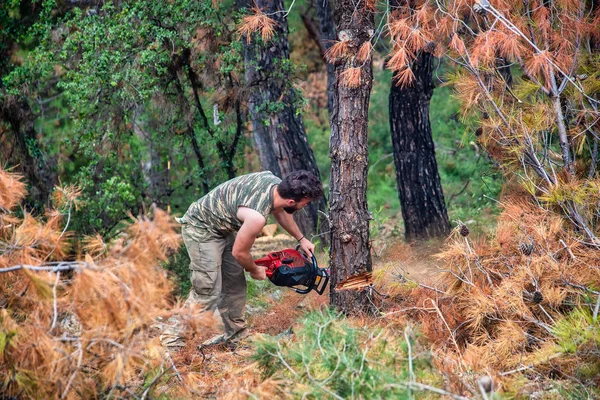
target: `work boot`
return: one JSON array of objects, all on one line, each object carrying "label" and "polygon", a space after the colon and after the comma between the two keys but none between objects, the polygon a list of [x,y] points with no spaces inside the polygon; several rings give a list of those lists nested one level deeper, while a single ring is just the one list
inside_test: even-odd
[{"label": "work boot", "polygon": [[243,328],[232,335],[228,337],[224,334],[216,335],[205,341],[199,347],[205,347],[217,345],[222,345],[232,343],[236,343],[252,335],[251,330],[247,328]]},{"label": "work boot", "polygon": [[253,335],[253,333],[250,328],[245,327],[232,335],[227,339],[227,342],[238,342],[247,338]]},{"label": "work boot", "polygon": [[218,334],[203,342],[200,346],[200,347],[204,347],[216,345],[225,344],[227,341],[225,334]]}]

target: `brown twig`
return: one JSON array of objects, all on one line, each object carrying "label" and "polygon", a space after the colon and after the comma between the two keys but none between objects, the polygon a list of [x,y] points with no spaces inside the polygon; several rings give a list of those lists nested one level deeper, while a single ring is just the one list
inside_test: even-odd
[{"label": "brown twig", "polygon": [[451,328],[450,328],[441,311],[437,305],[433,300],[434,299],[429,299],[448,330],[450,334],[450,336],[456,348],[457,352],[458,353],[462,364],[462,356],[459,345],[458,344],[456,340],[453,332]]},{"label": "brown twig", "polygon": [[55,282],[53,286],[53,318],[52,323],[50,329],[48,333],[51,334],[55,327],[57,322],[58,317],[57,306],[57,287],[60,277],[60,271],[56,273],[56,275]]},{"label": "brown twig", "polygon": [[71,376],[61,396],[61,399],[65,399],[75,378],[77,373],[81,367],[83,355],[83,351],[82,346],[80,341],[77,342],[77,343],[79,355],[78,358],[78,362],[77,366],[75,370]]}]

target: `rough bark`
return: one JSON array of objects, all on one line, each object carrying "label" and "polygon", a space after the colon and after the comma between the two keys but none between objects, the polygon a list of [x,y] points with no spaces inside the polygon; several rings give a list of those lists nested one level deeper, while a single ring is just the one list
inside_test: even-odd
[{"label": "rough bark", "polygon": [[[319,24],[321,46],[324,53],[334,44],[336,37],[331,8],[329,0],[313,0]],[[333,109],[334,83],[336,79],[335,70],[335,65],[331,63],[326,63],[327,79],[328,110],[331,119],[332,109]]]},{"label": "rough bark", "polygon": [[[361,81],[357,87],[349,87],[342,79],[334,83],[330,151],[331,160],[330,203],[331,238],[330,265],[332,274],[331,287],[331,303],[343,312],[349,314],[371,311],[373,306],[369,284],[372,267],[369,238],[369,216],[366,193],[367,187],[368,157],[367,135],[368,119],[368,109],[372,84],[372,59],[356,66],[361,68]],[[349,44],[352,51],[356,52],[363,43],[370,40],[374,29],[374,17],[370,11],[363,9],[357,10],[354,2],[350,0],[342,0],[336,3],[336,27],[338,32],[344,32],[346,37],[350,37]],[[335,64],[335,76],[339,76],[347,69],[352,66],[350,61],[342,61]],[[360,280],[364,285],[354,285],[349,289],[347,283]]]},{"label": "rough bark", "polygon": [[450,226],[436,160],[429,115],[429,107],[434,88],[432,78],[433,57],[430,53],[422,52],[415,61],[412,68],[415,78],[412,86],[402,87],[392,78],[389,105],[390,124],[398,189],[405,229],[405,237],[407,241],[443,236],[449,234]]},{"label": "rough bark", "polygon": [[[292,78],[289,67],[288,25],[282,0],[259,0],[252,3],[245,0],[238,0],[238,7],[250,8],[251,5],[255,5],[277,22],[275,36],[266,44],[256,38],[250,42],[244,39],[245,77],[250,90],[248,102],[254,137],[262,168],[282,177],[291,172],[302,169],[320,175],[312,150],[309,146],[303,121],[298,109],[299,105],[299,95],[290,83]],[[325,197],[313,202],[301,212],[295,214],[295,220],[304,234],[308,237],[318,232],[319,210],[325,211],[326,207]]]},{"label": "rough bark", "polygon": [[423,52],[415,61],[412,68],[416,78],[411,86],[401,87],[393,78],[390,93],[390,126],[394,151],[394,162],[396,166],[396,179],[404,223],[406,240],[423,239],[447,235],[450,231],[450,224],[435,157],[435,149],[431,133],[431,125],[429,121],[429,104],[434,88],[432,79],[433,57],[430,53]]}]

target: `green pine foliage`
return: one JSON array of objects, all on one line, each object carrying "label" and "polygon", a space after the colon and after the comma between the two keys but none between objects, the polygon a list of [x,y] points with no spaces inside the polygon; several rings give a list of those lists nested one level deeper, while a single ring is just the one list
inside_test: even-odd
[{"label": "green pine foliage", "polygon": [[254,358],[262,370],[265,376],[288,381],[287,391],[298,397],[314,399],[327,398],[351,398],[378,399],[419,398],[422,393],[414,393],[407,383],[412,381],[427,382],[439,382],[441,378],[432,371],[429,352],[420,346],[417,340],[409,335],[410,349],[400,328],[360,326],[329,309],[307,313],[298,323],[293,339],[265,337],[257,341]]}]

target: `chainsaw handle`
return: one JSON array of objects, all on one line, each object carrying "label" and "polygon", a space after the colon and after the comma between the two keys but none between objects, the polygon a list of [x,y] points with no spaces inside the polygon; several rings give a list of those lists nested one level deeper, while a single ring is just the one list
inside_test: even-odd
[{"label": "chainsaw handle", "polygon": [[312,287],[304,289],[300,289],[295,287],[292,287],[293,290],[300,294],[308,294],[312,289]]},{"label": "chainsaw handle", "polygon": [[[303,289],[293,288],[296,292],[301,294],[305,294],[309,293],[313,289],[320,295],[322,295],[329,281],[329,275],[327,272],[325,276],[322,283],[319,288],[318,286],[313,286]],[[311,252],[311,261],[313,265],[313,273],[318,274],[319,269],[317,260],[314,254]],[[308,259],[307,255],[300,249],[300,245],[296,245],[296,250],[300,252],[304,257]]]},{"label": "chainsaw handle", "polygon": [[[318,263],[316,258],[314,254],[311,253],[311,258],[310,260],[317,269],[318,267]],[[302,252],[300,246],[301,245],[297,245],[295,249],[297,251],[301,252],[301,255],[302,253],[304,257],[308,259],[308,257],[303,250]]]}]

